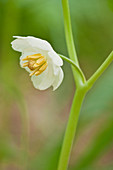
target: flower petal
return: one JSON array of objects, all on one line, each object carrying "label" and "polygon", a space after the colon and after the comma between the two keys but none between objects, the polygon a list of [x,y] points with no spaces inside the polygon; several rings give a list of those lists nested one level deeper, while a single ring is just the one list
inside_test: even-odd
[{"label": "flower petal", "polygon": [[33,83],[34,87],[40,90],[44,90],[50,87],[52,84],[54,80],[54,75],[53,74],[52,67],[50,66],[48,67],[47,68],[43,73],[42,73],[38,76],[33,75],[31,78],[31,79]]},{"label": "flower petal", "polygon": [[14,38],[18,38],[16,39],[15,40],[11,42],[12,46],[13,49],[17,51],[21,52],[25,49],[26,49],[30,47],[28,41],[24,38],[19,37],[19,38],[15,36]]},{"label": "flower petal", "polygon": [[60,57],[55,51],[50,51],[52,52],[48,52],[49,57],[50,57],[54,64],[58,66],[62,66],[63,65],[63,61]]},{"label": "flower petal", "polygon": [[59,70],[56,76],[55,77],[54,81],[52,85],[53,87],[53,91],[57,89],[60,85],[62,82],[64,75],[63,71],[62,70],[60,66],[59,69]]},{"label": "flower petal", "polygon": [[49,43],[45,40],[44,40],[30,36],[27,37],[27,38],[29,42],[32,47],[37,47],[42,50],[48,51],[52,51],[53,49]]},{"label": "flower petal", "polygon": [[13,37],[18,39],[15,40],[11,43],[14,50],[22,52],[24,49],[33,47],[34,48],[38,48],[42,50],[48,51],[52,51],[53,50],[51,46],[47,41],[37,38],[31,36],[25,37],[17,36],[13,36]]}]

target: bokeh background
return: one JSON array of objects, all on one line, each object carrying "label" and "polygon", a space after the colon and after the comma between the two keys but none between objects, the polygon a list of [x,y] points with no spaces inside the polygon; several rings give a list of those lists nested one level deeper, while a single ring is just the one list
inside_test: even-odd
[{"label": "bokeh background", "polygon": [[[29,36],[29,35],[45,39],[50,42],[55,50],[56,51],[68,57],[64,32],[62,7],[61,0],[0,0],[0,170],[56,170],[57,165],[65,128],[69,115],[69,113],[75,89],[73,77],[70,65],[65,62],[63,68],[65,76],[64,80],[61,86],[54,92],[50,89],[43,91],[35,90],[27,72],[19,66],[19,59],[20,53],[13,51],[10,44],[13,39],[13,35]],[[113,170],[113,64],[110,66],[96,83],[90,92],[86,96],[81,112],[76,137],[72,151],[69,166],[69,170],[97,170],[101,168],[103,170]],[[113,0],[69,0],[71,13],[73,33],[77,51],[81,67],[86,75],[87,79],[92,75],[113,49]]]}]

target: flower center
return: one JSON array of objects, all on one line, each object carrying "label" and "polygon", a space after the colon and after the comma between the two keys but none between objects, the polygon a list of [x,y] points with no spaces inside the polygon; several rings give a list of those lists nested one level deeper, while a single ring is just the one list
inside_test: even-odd
[{"label": "flower center", "polygon": [[32,54],[34,55],[30,55],[22,59],[22,61],[28,61],[24,63],[23,66],[24,67],[28,67],[32,72],[31,71],[30,76],[35,75],[37,76],[41,74],[47,67],[48,66],[46,58],[40,54]]}]

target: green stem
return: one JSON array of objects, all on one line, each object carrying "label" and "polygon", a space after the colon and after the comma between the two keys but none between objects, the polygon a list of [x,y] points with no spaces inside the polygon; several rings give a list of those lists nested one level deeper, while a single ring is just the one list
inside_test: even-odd
[{"label": "green stem", "polygon": [[[64,19],[64,24],[66,39],[67,46],[68,50],[69,56],[71,59],[71,61],[72,59],[79,68],[79,65],[76,52],[74,43],[72,31],[71,24],[70,14],[68,0],[62,0],[63,11]],[[78,87],[83,85],[83,79],[81,79],[81,75],[77,72],[76,72],[74,68],[72,66],[73,76],[74,74],[74,79],[76,83],[77,88]]]},{"label": "green stem", "polygon": [[[99,68],[88,81],[84,82],[83,86],[81,87],[82,86],[77,87],[77,90],[74,97],[73,102],[69,119],[66,131],[64,138],[63,144],[60,157],[59,163],[58,170],[66,170],[68,166],[69,156],[70,158],[70,153],[72,146],[76,129],[79,116],[80,109],[85,95],[87,92],[92,86],[95,82],[102,74],[105,70],[110,64],[113,60],[113,52],[111,52],[107,59],[104,62]],[[62,58],[69,62],[69,63],[73,64],[77,71],[77,67],[79,69],[74,62],[63,56]]]},{"label": "green stem", "polygon": [[72,33],[72,31],[70,17],[68,2],[68,0],[62,0],[63,10],[64,18],[64,22],[66,39],[69,55],[72,60],[70,60],[67,58],[63,56],[61,56],[62,58],[63,59],[72,64],[75,67],[72,67],[74,77],[77,88],[76,91],[73,101],[70,114],[69,119],[66,130],[62,147],[59,161],[58,170],[66,170],[68,166],[69,159],[72,146],[76,130],[79,117],[79,114],[83,100],[87,91],[91,88],[94,83],[104,71],[112,61],[113,59],[113,52],[111,53],[105,61],[100,67],[88,81],[86,82],[84,75],[82,71],[79,67],[79,65],[75,49],[74,44]]},{"label": "green stem", "polygon": [[79,66],[79,65],[76,52],[72,33],[71,21],[70,16],[70,12],[69,7],[68,0],[62,0],[63,11],[64,19],[65,32],[67,45],[70,58]]},{"label": "green stem", "polygon": [[87,82],[87,87],[89,87],[89,88],[93,86],[93,85],[96,81],[106,69],[110,64],[113,60],[113,51],[112,51],[105,61],[103,63],[99,68],[92,76]]},{"label": "green stem", "polygon": [[63,11],[64,19],[65,32],[67,45],[68,50],[69,54],[69,55],[72,60],[70,60],[63,56],[61,57],[73,65],[72,69],[75,81],[77,88],[77,90],[74,97],[73,102],[69,119],[63,143],[60,157],[59,161],[58,170],[66,170],[68,166],[68,163],[70,155],[71,149],[73,142],[76,130],[79,117],[79,114],[81,107],[86,91],[84,87],[86,81],[83,73],[79,67],[79,65],[77,57],[75,48],[74,43],[72,32],[70,16],[68,1],[69,0],[62,0]]},{"label": "green stem", "polygon": [[77,90],[74,97],[72,105],[69,119],[65,135],[63,144],[60,157],[59,163],[58,170],[66,170],[68,166],[69,159],[72,146],[76,130],[79,117],[79,114],[81,107],[86,91],[83,89],[79,89],[81,90]]},{"label": "green stem", "polygon": [[64,60],[71,64],[74,68],[78,75],[79,74],[81,76],[81,80],[82,80],[84,84],[86,81],[85,77],[82,71],[79,67],[80,66],[77,66],[75,62],[68,58],[60,54],[58,55]]},{"label": "green stem", "polygon": [[77,88],[73,101],[70,114],[69,119],[66,130],[63,143],[60,157],[59,161],[58,170],[66,170],[68,166],[69,159],[72,146],[76,130],[79,117],[79,114],[84,97],[87,92],[92,86],[99,77],[109,65],[112,62],[113,58],[113,52],[111,53],[105,61],[100,67],[86,83],[86,81],[84,75],[82,71],[79,67],[78,61],[75,49],[74,44],[72,33],[71,23],[70,18],[70,14],[69,9],[68,0],[62,0],[63,9],[64,19],[65,32],[67,44],[69,55],[72,60],[69,60],[69,59],[65,57],[60,55],[62,58],[63,59],[72,64],[75,67],[72,67],[73,72],[75,81]]}]

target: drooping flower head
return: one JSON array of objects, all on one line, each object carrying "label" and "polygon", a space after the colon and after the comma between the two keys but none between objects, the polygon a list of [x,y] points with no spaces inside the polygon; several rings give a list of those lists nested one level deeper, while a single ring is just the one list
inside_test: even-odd
[{"label": "drooping flower head", "polygon": [[53,90],[55,90],[58,88],[62,81],[64,76],[61,67],[63,65],[63,61],[62,60],[59,56],[53,49],[50,44],[46,41],[41,39],[29,36],[27,37],[14,36],[14,38],[17,38],[11,43],[13,49],[22,53],[21,57],[20,58],[20,63],[21,67],[26,69],[28,71],[35,88],[42,90],[44,90],[50,87],[51,86],[53,86]]}]

